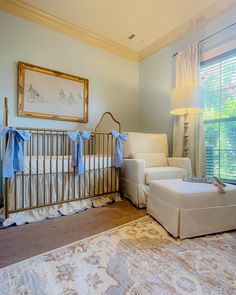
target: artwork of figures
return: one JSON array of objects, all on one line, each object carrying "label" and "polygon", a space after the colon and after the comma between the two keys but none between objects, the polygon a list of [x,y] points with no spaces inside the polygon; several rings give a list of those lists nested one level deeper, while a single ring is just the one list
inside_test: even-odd
[{"label": "artwork of figures", "polygon": [[47,69],[21,62],[18,62],[18,115],[21,116],[31,116],[30,117],[80,122],[88,122],[88,80],[83,78]]},{"label": "artwork of figures", "polygon": [[45,101],[43,97],[32,87],[32,84],[30,84],[29,89],[27,91],[27,101],[30,103],[40,102],[43,103]]},{"label": "artwork of figures", "polygon": [[73,104],[77,104],[82,101],[83,98],[82,97],[81,93],[78,93],[77,97],[72,94],[72,92],[70,92],[69,96],[66,96],[63,90],[64,89],[61,89],[59,95],[59,101],[67,101],[67,103],[71,105]]}]

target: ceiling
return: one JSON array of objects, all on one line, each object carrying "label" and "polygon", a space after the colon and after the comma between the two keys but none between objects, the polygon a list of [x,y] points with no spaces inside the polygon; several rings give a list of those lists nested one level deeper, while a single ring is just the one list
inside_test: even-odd
[{"label": "ceiling", "polygon": [[[55,16],[70,22],[123,45],[131,49],[138,51],[142,50],[166,34],[191,18],[217,1],[217,0],[128,0],[39,0],[24,0],[24,2],[47,12]],[[127,39],[132,33],[137,34],[135,38],[131,40]]]},{"label": "ceiling", "polygon": [[[33,14],[37,10],[55,18],[75,26],[89,34],[102,39],[113,45],[130,51],[130,53],[139,54],[150,48],[160,40],[163,40],[173,32],[181,37],[182,33],[175,30],[181,28],[186,31],[183,26],[189,24],[194,29],[205,22],[209,15],[218,7],[217,15],[236,0],[196,0],[198,1],[190,0],[49,0],[0,0],[0,2],[11,3],[19,6],[19,2],[25,8],[33,8]],[[132,34],[136,35],[131,41],[127,38]]]}]

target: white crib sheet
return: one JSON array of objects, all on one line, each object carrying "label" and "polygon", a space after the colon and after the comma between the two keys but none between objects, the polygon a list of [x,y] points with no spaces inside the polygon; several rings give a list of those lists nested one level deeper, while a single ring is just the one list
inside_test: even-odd
[{"label": "white crib sheet", "polygon": [[[47,156],[31,156],[31,161],[29,156],[24,156],[24,173],[27,174],[31,173],[32,174],[44,174],[44,164],[45,166],[45,174],[51,173],[72,172],[75,170],[71,163],[72,157],[70,154],[65,156],[51,156],[53,157]],[[112,167],[112,158],[110,155],[109,157],[96,154],[98,155],[90,155],[83,156],[84,162],[85,171],[90,171],[89,170],[108,168]]]}]

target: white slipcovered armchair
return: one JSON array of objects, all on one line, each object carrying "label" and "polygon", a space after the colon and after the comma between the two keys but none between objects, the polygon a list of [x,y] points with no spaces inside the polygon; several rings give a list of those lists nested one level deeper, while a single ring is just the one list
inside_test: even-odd
[{"label": "white slipcovered armchair", "polygon": [[167,134],[162,134],[146,133],[128,132],[128,142],[124,144],[124,161],[121,170],[121,182],[123,195],[128,198],[139,208],[146,207],[146,201],[149,190],[149,185],[151,181],[165,179],[181,179],[183,176],[192,175],[191,162],[189,158],[168,158],[168,151]]}]

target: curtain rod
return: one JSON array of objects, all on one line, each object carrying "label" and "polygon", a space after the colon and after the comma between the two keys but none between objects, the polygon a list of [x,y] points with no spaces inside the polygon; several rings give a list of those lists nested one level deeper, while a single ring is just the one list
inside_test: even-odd
[{"label": "curtain rod", "polygon": [[[229,28],[230,28],[235,25],[236,25],[236,22],[233,23],[226,27],[212,34],[207,37],[206,37],[198,42],[198,44],[199,44],[218,34],[224,31]],[[178,52],[177,52],[173,54],[172,57],[174,57],[178,55]]]}]

